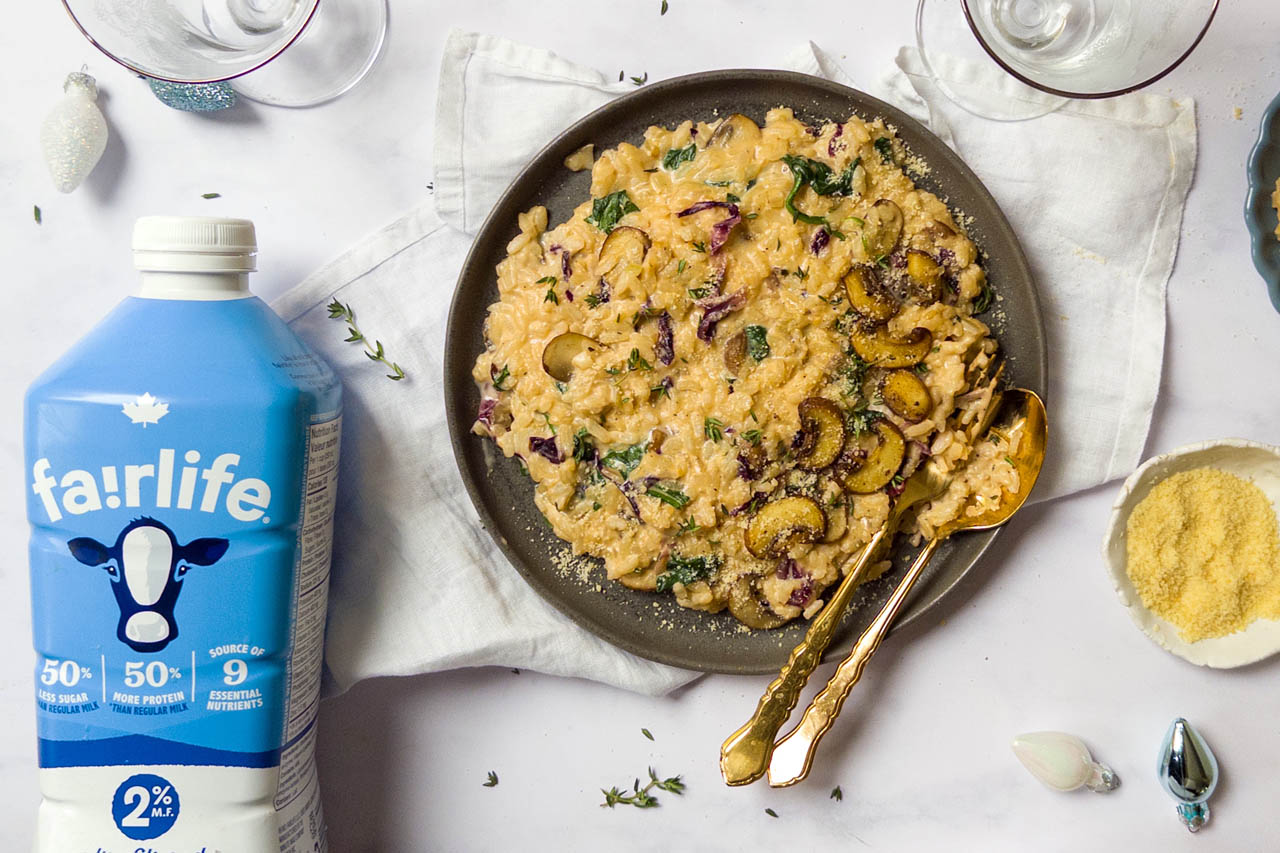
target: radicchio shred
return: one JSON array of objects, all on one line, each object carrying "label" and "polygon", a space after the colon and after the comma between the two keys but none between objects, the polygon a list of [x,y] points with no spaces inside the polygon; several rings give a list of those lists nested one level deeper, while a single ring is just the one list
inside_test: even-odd
[{"label": "radicchio shred", "polygon": [[713,296],[698,300],[695,304],[704,309],[703,316],[699,323],[697,337],[704,342],[711,342],[714,338],[716,326],[720,320],[745,306],[747,300],[744,291],[737,291],[731,294]]},{"label": "radicchio shred", "polygon": [[493,397],[488,397],[481,400],[478,408],[477,421],[488,428],[492,428],[493,422],[493,416],[499,402],[497,398]]},{"label": "radicchio shred", "polygon": [[815,233],[811,241],[810,250],[814,255],[819,255],[828,246],[830,239],[830,233],[824,228],[819,228]]},{"label": "radicchio shred", "polygon": [[785,558],[778,566],[775,573],[776,577],[783,580],[790,579],[798,579],[806,576],[793,558]]},{"label": "radicchio shred", "polygon": [[728,214],[727,218],[715,224],[712,229],[709,251],[712,255],[717,254],[727,241],[733,228],[740,223],[742,219],[737,204],[731,202],[706,200],[698,202],[678,213],[678,217],[683,217],[695,214],[702,211],[714,208],[724,208]]},{"label": "radicchio shred", "polygon": [[842,136],[844,128],[844,124],[838,124],[834,133],[833,134],[828,147],[828,154],[833,157],[836,155],[837,145],[837,140]]},{"label": "radicchio shred", "polygon": [[549,437],[545,438],[536,436],[529,437],[529,446],[531,451],[542,456],[554,464],[559,464],[564,462],[565,457],[556,444],[554,437]]},{"label": "radicchio shred", "polygon": [[658,335],[655,347],[655,354],[662,365],[670,365],[673,361],[675,356],[674,349],[674,335],[671,317],[667,311],[663,311],[658,318]]}]

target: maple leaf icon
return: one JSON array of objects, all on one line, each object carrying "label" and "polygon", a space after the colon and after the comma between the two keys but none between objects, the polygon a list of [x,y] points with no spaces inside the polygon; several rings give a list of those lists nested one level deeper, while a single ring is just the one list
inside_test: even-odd
[{"label": "maple leaf icon", "polygon": [[124,404],[121,411],[127,415],[134,424],[142,423],[144,430],[147,425],[156,423],[168,413],[168,404],[159,401],[149,393],[144,393],[133,402]]}]

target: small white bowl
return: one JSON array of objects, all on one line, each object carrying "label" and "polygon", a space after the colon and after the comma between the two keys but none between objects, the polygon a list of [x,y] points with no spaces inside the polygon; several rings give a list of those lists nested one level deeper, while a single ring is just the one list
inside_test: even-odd
[{"label": "small white bowl", "polygon": [[1187,445],[1150,459],[1133,472],[1125,482],[1114,504],[1102,549],[1117,593],[1137,626],[1163,648],[1195,664],[1218,668],[1232,668],[1255,662],[1280,651],[1280,621],[1258,620],[1244,630],[1227,636],[1190,643],[1182,640],[1174,626],[1145,608],[1127,573],[1127,524],[1131,511],[1160,481],[1177,472],[1203,467],[1212,467],[1252,481],[1267,495],[1274,510],[1280,503],[1280,448],[1244,439],[1221,439]]}]

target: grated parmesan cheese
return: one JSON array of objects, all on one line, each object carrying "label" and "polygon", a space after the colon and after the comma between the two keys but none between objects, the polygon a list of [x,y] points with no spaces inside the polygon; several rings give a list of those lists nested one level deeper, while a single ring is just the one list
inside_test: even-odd
[{"label": "grated parmesan cheese", "polygon": [[1280,619],[1280,539],[1276,515],[1266,495],[1257,485],[1221,470],[1205,467],[1177,473],[1158,484],[1134,509],[1127,523],[1127,572],[1145,606],[1177,628],[1183,640],[1193,642],[1241,631],[1257,619]]}]

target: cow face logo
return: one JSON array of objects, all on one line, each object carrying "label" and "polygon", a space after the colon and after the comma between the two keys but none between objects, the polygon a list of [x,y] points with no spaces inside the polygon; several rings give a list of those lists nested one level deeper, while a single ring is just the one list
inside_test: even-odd
[{"label": "cow face logo", "polygon": [[228,549],[229,540],[218,538],[200,538],[180,546],[171,529],[155,519],[144,517],[131,522],[121,530],[114,544],[109,547],[87,536],[68,541],[69,552],[80,562],[89,566],[104,566],[111,580],[113,592],[120,612],[117,634],[119,640],[138,652],[148,653],[163,650],[178,634],[174,610],[185,574],[192,565],[209,566],[218,561]]}]

